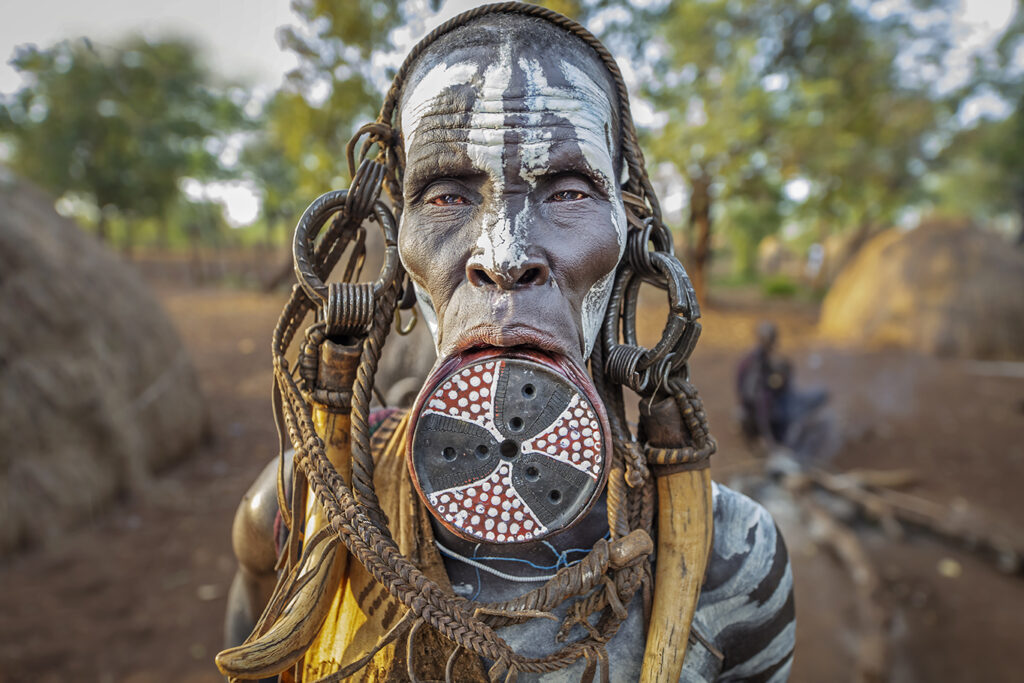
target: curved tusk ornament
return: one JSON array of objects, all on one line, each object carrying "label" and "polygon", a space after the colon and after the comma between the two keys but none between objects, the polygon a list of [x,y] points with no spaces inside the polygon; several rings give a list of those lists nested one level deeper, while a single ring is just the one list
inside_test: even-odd
[{"label": "curved tusk ornament", "polygon": [[658,525],[654,596],[640,680],[644,683],[674,683],[679,680],[687,649],[690,629],[702,586],[713,534],[713,521],[710,470],[706,469],[679,472],[662,476],[657,479],[658,505]]}]

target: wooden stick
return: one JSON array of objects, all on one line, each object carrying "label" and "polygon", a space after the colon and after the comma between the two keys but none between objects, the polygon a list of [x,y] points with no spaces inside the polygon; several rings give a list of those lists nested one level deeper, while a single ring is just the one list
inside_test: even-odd
[{"label": "wooden stick", "polygon": [[[301,560],[298,576],[309,575],[274,623],[259,637],[218,654],[215,660],[221,672],[234,678],[257,679],[275,675],[294,665],[304,654],[317,635],[329,611],[348,560],[348,552],[335,536],[316,548],[307,549]],[[350,415],[346,414],[332,414],[322,406],[314,404],[313,415],[316,430],[325,441],[325,454],[347,481],[351,476],[351,454],[349,444]],[[304,539],[312,539],[327,523],[324,511],[313,495],[308,495]]]},{"label": "wooden stick", "polygon": [[[252,679],[276,675],[298,662],[316,638],[330,610],[348,564],[349,555],[346,548],[335,537],[315,548],[306,548],[295,576],[308,576],[284,608],[280,616],[260,635],[239,646],[219,653],[215,660],[221,672],[233,678]],[[315,402],[312,406],[312,417],[317,435],[323,440],[325,455],[344,480],[351,485],[351,416],[347,410],[337,410]],[[360,357],[360,346],[342,346],[326,340],[321,347],[317,382],[320,387],[337,390],[350,389]],[[307,490],[303,539],[307,542],[329,524],[325,512],[315,496]],[[303,524],[303,520],[293,520],[294,525]]]},{"label": "wooden stick", "polygon": [[951,507],[903,492],[882,488],[876,492],[867,490],[848,477],[812,469],[803,475],[811,483],[827,492],[854,503],[867,517],[884,525],[893,520],[927,531],[942,539],[959,543],[995,562],[997,568],[1007,573],[1018,573],[1024,568],[1024,536],[1018,530],[1006,529],[968,509]]}]

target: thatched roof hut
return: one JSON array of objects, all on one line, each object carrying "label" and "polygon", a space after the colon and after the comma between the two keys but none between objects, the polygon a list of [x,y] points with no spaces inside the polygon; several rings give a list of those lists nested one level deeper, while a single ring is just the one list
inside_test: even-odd
[{"label": "thatched roof hut", "polygon": [[205,428],[205,411],[194,370],[171,323],[137,274],[53,209],[53,200],[0,167],[0,554],[62,532],[113,498],[145,482],[152,472],[182,457],[196,446]]},{"label": "thatched roof hut", "polygon": [[821,336],[831,340],[869,346],[905,347],[939,355],[979,358],[1024,359],[1024,253],[994,233],[963,224],[933,220],[912,231],[888,230],[869,241],[840,273],[824,301],[820,325]]}]

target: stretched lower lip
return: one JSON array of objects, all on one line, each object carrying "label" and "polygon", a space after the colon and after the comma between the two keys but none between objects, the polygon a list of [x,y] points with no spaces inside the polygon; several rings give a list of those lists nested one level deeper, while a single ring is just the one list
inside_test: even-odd
[{"label": "stretched lower lip", "polygon": [[428,379],[426,386],[434,384],[436,379],[447,375],[457,367],[463,367],[478,361],[497,357],[526,359],[534,361],[578,382],[582,380],[589,385],[590,379],[586,372],[564,354],[542,349],[525,344],[506,347],[486,345],[475,346],[453,354],[439,364],[435,371]]},{"label": "stretched lower lip", "polygon": [[441,380],[451,374],[457,369],[479,361],[497,357],[526,359],[545,366],[562,375],[582,389],[584,393],[598,411],[607,430],[608,419],[604,409],[604,405],[589,374],[585,368],[566,355],[526,345],[504,347],[480,345],[452,354],[439,364],[427,379],[414,405],[414,410],[418,412],[426,398]]},{"label": "stretched lower lip", "polygon": [[[600,430],[604,444],[604,458],[610,458],[613,448],[609,418],[595,386],[586,369],[565,355],[525,345],[507,347],[483,345],[465,349],[444,359],[426,381],[411,411],[412,419],[409,426],[410,434],[415,435],[418,417],[424,414],[426,403],[442,382],[464,369],[489,361],[499,361],[491,364],[504,366],[506,361],[524,361],[543,366],[551,372],[564,378],[585,396],[593,408],[601,425]],[[592,498],[571,524],[575,524],[585,514],[606,484],[607,466],[605,461]],[[414,482],[418,482],[413,447],[415,440],[414,436],[408,440],[406,456],[409,469]],[[440,522],[465,540],[480,541],[479,537],[468,536],[444,520]],[[415,483],[420,495],[424,496],[420,483]],[[513,446],[517,450],[519,446],[517,441]]]}]

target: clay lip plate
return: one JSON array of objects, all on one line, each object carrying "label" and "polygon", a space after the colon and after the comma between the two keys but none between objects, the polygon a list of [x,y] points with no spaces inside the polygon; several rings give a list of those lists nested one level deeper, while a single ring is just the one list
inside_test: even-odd
[{"label": "clay lip plate", "polygon": [[446,359],[427,381],[413,408],[406,458],[415,487],[431,512],[448,530],[467,541],[498,544],[534,542],[569,528],[584,518],[600,495],[607,480],[611,435],[604,407],[588,374],[567,358],[527,348],[477,348]]}]

